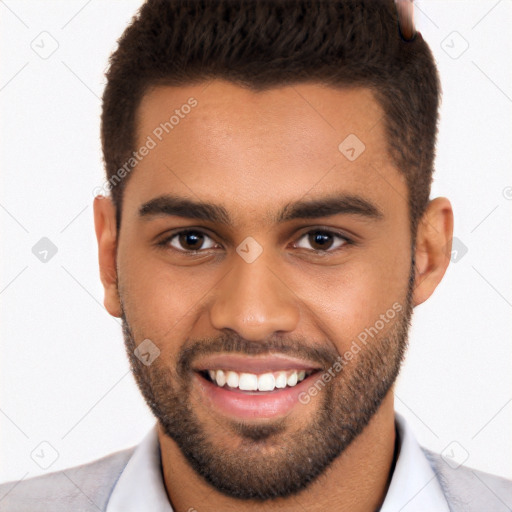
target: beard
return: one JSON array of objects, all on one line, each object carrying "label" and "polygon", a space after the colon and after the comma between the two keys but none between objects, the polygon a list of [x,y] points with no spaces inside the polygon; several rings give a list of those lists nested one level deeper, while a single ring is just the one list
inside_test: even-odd
[{"label": "beard", "polygon": [[[341,371],[320,390],[315,401],[317,411],[313,419],[304,427],[292,430],[287,417],[269,420],[259,424],[233,420],[228,422],[229,433],[233,440],[232,448],[228,449],[212,440],[207,427],[195,411],[206,406],[198,401],[195,410],[191,390],[193,373],[192,364],[196,356],[221,352],[254,355],[282,353],[305,358],[320,364],[322,373],[331,367],[340,354],[331,348],[332,344],[314,348],[295,340],[271,339],[256,343],[241,338],[234,332],[207,340],[187,341],[178,354],[175,368],[165,366],[159,357],[146,367],[135,355],[136,344],[133,332],[122,307],[122,321],[124,340],[132,371],[142,395],[168,437],[174,441],[193,470],[218,491],[229,497],[245,500],[266,500],[289,497],[303,490],[329,467],[332,462],[344,451],[369,423],[398,376],[408,343],[408,334],[413,308],[414,262],[413,258],[404,306],[398,313],[386,336],[376,334]],[[226,434],[226,423],[219,426]]]}]

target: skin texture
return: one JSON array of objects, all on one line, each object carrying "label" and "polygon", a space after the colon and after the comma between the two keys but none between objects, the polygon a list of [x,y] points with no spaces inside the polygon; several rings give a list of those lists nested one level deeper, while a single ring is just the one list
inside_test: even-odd
[{"label": "skin texture", "polygon": [[[116,233],[114,207],[108,198],[96,197],[94,204],[101,276],[105,291],[105,306],[112,316],[122,317],[127,350],[138,385],[159,421],[164,481],[174,511],[201,510],[326,510],[376,511],[386,494],[392,468],[395,437],[392,387],[407,343],[407,331],[413,307],[430,298],[448,266],[453,228],[453,212],[447,198],[432,199],[419,226],[412,260],[406,182],[387,154],[382,111],[369,89],[334,89],[314,82],[255,93],[218,79],[206,84],[156,88],[145,95],[138,111],[138,146],[192,96],[199,102],[135,167],[124,193],[120,233]],[[195,356],[205,351],[234,350],[242,354],[286,353],[306,356],[326,370],[337,356],[344,354],[359,335],[398,302],[402,310],[346,364],[343,371],[305,405],[299,404],[283,419],[255,419],[241,423],[210,408],[192,371]],[[325,197],[334,193],[357,195],[374,204],[383,214],[379,220],[348,213],[276,223],[272,217],[288,203]],[[233,226],[169,215],[139,216],[140,205],[166,193],[222,205],[232,219]],[[156,245],[183,229],[192,227],[206,235],[200,255],[185,254],[193,248],[184,237]],[[132,350],[146,338],[159,348],[161,354],[149,367],[139,363]],[[351,133],[365,143],[365,151],[350,162],[337,147]],[[354,243],[345,244],[334,235],[324,244],[328,254],[314,254],[319,247],[310,231],[339,231]],[[250,264],[235,250],[250,235],[264,251]]]}]

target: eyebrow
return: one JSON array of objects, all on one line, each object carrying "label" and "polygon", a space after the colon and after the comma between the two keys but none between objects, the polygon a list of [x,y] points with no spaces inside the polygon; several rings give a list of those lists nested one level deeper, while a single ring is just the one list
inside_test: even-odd
[{"label": "eyebrow", "polygon": [[[344,194],[339,194],[311,200],[302,200],[285,205],[276,215],[272,216],[273,222],[278,224],[297,219],[311,219],[332,216],[340,214],[354,215],[373,220],[380,220],[384,218],[382,211],[374,204],[360,196]],[[221,205],[207,202],[199,202],[183,197],[165,194],[150,200],[139,207],[139,217],[145,219],[162,216],[172,216],[207,221],[228,226],[233,226],[233,222],[225,208]]]}]

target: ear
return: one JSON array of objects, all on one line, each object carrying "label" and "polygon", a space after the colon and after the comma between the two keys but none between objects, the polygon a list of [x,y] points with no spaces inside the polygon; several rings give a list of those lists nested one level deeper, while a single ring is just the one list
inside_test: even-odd
[{"label": "ear", "polygon": [[416,306],[426,301],[432,294],[443,277],[450,261],[453,231],[453,213],[450,201],[442,196],[430,201],[419,223],[416,237],[415,260],[415,280],[413,298],[413,305]]},{"label": "ear", "polygon": [[98,253],[100,273],[100,278],[105,291],[104,300],[104,306],[111,315],[117,317],[121,317],[121,309],[119,296],[117,288],[116,250],[117,244],[116,219],[116,212],[114,204],[110,198],[99,195],[94,198],[94,218],[96,235],[98,243]]}]

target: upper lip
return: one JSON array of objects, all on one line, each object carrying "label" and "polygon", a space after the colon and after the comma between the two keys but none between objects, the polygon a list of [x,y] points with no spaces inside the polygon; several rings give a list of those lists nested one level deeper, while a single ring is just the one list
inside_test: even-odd
[{"label": "upper lip", "polygon": [[246,356],[231,354],[219,354],[202,357],[194,364],[194,371],[215,370],[229,370],[237,372],[259,373],[283,370],[318,370],[321,368],[316,364],[306,360],[282,355],[260,356]]}]

